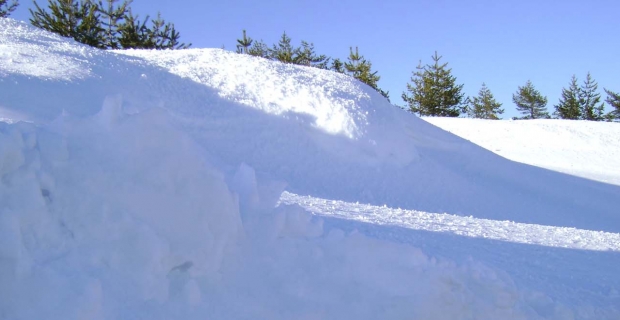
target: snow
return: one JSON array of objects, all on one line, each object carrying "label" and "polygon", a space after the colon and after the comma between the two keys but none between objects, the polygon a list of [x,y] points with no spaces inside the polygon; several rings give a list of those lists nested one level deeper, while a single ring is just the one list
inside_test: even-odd
[{"label": "snow", "polygon": [[[620,265],[620,189],[615,161],[619,144],[616,124],[568,122],[455,121],[463,136],[489,149],[482,148],[395,107],[370,88],[343,75],[316,69],[287,65],[216,49],[169,51],[99,51],[10,19],[0,19],[0,284],[0,319],[597,319],[620,318],[620,277],[613,266]],[[539,140],[529,148],[510,143],[524,132]],[[480,134],[486,141],[473,139],[470,132],[493,125],[496,135]],[[496,155],[497,149],[516,152]]]},{"label": "snow", "polygon": [[512,121],[488,121],[476,119],[434,118],[423,118],[432,124],[462,137],[502,156],[512,160],[611,184],[620,185],[620,126],[616,123],[605,123],[586,121],[564,120],[544,120],[540,119],[529,121],[520,120]]}]

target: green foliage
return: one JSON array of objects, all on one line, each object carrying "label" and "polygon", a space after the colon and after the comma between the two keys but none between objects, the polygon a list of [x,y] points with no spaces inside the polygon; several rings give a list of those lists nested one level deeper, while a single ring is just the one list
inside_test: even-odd
[{"label": "green foliage", "polygon": [[315,67],[321,69],[328,69],[328,64],[330,59],[325,55],[317,55],[314,49],[314,44],[303,41],[301,41],[302,47],[297,49],[296,55],[294,58],[294,63],[300,65]]},{"label": "green foliage", "polygon": [[0,0],[0,18],[7,17],[16,9],[18,5],[18,1],[16,0],[13,1],[9,3],[8,0]]},{"label": "green foliage", "polygon": [[253,42],[253,39],[252,39],[246,35],[246,30],[242,30],[243,35],[242,39],[237,39],[237,53],[239,53],[248,54]]},{"label": "green foliage", "polygon": [[428,64],[424,66],[420,63],[417,67],[411,78],[412,83],[407,83],[407,89],[411,94],[403,93],[402,96],[403,100],[408,104],[409,110],[422,116],[458,117],[464,110],[463,103],[464,93],[462,93],[463,84],[457,85],[456,79],[451,73],[451,69],[447,67],[448,63],[440,64],[439,61],[442,57],[435,53],[432,57],[434,62],[432,65]]},{"label": "green foliage", "polygon": [[294,47],[291,43],[291,38],[284,32],[277,45],[273,45],[273,47],[267,51],[267,57],[284,63],[287,63],[314,67],[322,69],[327,69],[329,60],[326,55],[317,55],[314,48],[314,44],[301,40],[301,47]]},{"label": "green foliage", "polygon": [[513,102],[517,105],[517,109],[525,116],[520,119],[528,119],[551,118],[546,110],[547,98],[542,96],[540,92],[534,88],[533,84],[528,80],[524,86],[518,88],[517,93],[513,94]]},{"label": "green foliage", "polygon": [[488,87],[483,83],[477,97],[468,100],[467,112],[468,116],[473,118],[490,119],[496,120],[499,119],[498,114],[501,114],[505,111],[501,107],[502,104],[496,101],[493,95]]},{"label": "green foliage", "polygon": [[561,97],[559,103],[555,106],[555,110],[554,115],[562,119],[581,119],[582,115],[582,109],[580,101],[580,89],[577,83],[577,79],[575,75],[573,75],[568,89],[564,88],[563,87]]},{"label": "green foliage", "polygon": [[128,13],[124,18],[125,22],[118,27],[118,42],[121,48],[151,48],[153,45],[151,38],[151,32],[146,24],[149,18],[148,15],[144,21],[139,21],[138,16],[134,16],[130,9]]},{"label": "green foliage", "polygon": [[350,46],[350,53],[347,59],[348,61],[344,63],[344,67],[347,73],[362,82],[370,86],[389,100],[389,94],[378,87],[378,81],[380,80],[380,76],[377,75],[377,71],[372,72],[372,65],[370,61],[368,61],[361,55],[359,53],[358,47],[356,47],[355,53]]},{"label": "green foliage", "polygon": [[[106,0],[95,3],[94,0],[50,0],[48,4],[48,11],[42,8],[34,0],[35,10],[30,10],[32,16],[30,20],[32,25],[61,35],[65,37],[70,37],[81,43],[95,47],[105,49],[132,48],[157,49],[181,49],[191,46],[179,42],[180,35],[172,23],[166,23],[158,13],[157,18],[149,21],[149,16],[142,23],[137,16],[133,16],[129,6],[132,0],[125,0],[120,6],[115,4],[120,0]],[[146,24],[150,21],[150,26]]]},{"label": "green foliage", "polygon": [[594,81],[588,72],[586,79],[580,89],[579,99],[582,110],[582,119],[586,120],[599,121],[605,120],[604,113],[604,104],[601,100],[600,94],[596,92],[598,88],[598,84]]},{"label": "green foliage", "polygon": [[265,43],[261,40],[259,41],[253,41],[253,42],[252,46],[248,49],[248,54],[254,56],[265,58],[269,59],[269,49]]},{"label": "green foliage", "polygon": [[105,48],[103,44],[104,40],[104,31],[99,20],[99,15],[97,6],[90,1],[81,2],[76,0],[50,0],[48,4],[49,12],[42,9],[34,0],[35,10],[30,9],[31,17],[30,21],[32,25],[58,34],[65,37],[70,37],[81,43],[100,48]]},{"label": "green foliage", "polygon": [[324,69],[328,69],[329,59],[326,55],[318,55],[315,51],[314,44],[305,41],[301,41],[301,47],[294,47],[291,42],[291,38],[284,32],[279,41],[270,48],[261,40],[255,41],[248,37],[245,30],[243,30],[243,39],[237,39],[237,53],[252,55],[278,61],[285,63],[308,66]]},{"label": "green foliage", "polygon": [[600,94],[596,92],[599,87],[588,72],[585,82],[580,86],[577,85],[577,78],[573,75],[570,85],[568,89],[562,88],[562,96],[558,105],[556,105],[554,115],[562,119],[576,119],[596,121],[600,121],[608,119],[604,112],[604,104],[601,100]]},{"label": "green foliage", "polygon": [[273,45],[272,49],[269,50],[269,56],[273,59],[285,63],[294,63],[294,55],[296,55],[296,49],[294,49],[291,43],[291,38],[287,36],[286,32],[284,32],[281,37],[277,45]]},{"label": "green foliage", "polygon": [[620,121],[620,94],[606,89],[604,89],[607,95],[606,101],[613,109],[612,111],[607,114],[606,114],[605,118],[609,121],[614,121],[612,120]]},{"label": "green foliage", "polygon": [[120,27],[126,22],[124,18],[130,14],[129,10],[129,6],[133,0],[126,0],[118,6],[116,4],[120,0],[105,0],[105,3],[99,0],[98,5],[98,9],[101,16],[101,25],[104,30],[104,48],[117,49],[121,48],[118,36]]},{"label": "green foliage", "polygon": [[330,70],[340,73],[344,74],[345,72],[345,70],[344,65],[340,59],[337,58],[333,60],[331,66],[330,65]]}]

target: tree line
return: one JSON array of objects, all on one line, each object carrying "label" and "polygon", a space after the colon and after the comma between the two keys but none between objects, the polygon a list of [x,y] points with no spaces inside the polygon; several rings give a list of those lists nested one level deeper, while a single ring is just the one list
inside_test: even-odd
[{"label": "tree line", "polygon": [[[165,21],[159,13],[153,20],[148,15],[142,20],[130,10],[131,0],[49,0],[47,8],[41,8],[34,0],[35,10],[30,9],[32,25],[61,35],[100,49],[184,49],[192,45],[180,42],[180,34],[171,23]],[[501,103],[497,102],[485,82],[475,97],[465,97],[462,84],[458,83],[447,63],[440,63],[441,57],[435,52],[431,64],[419,64],[413,72],[410,80],[401,96],[408,110],[421,116],[459,117],[464,115],[472,118],[497,119],[504,111]],[[598,89],[598,85],[589,72],[581,85],[574,74],[568,86],[562,89],[561,97],[552,114],[547,111],[547,97],[542,95],[529,80],[512,95],[512,101],[522,116],[512,119],[528,119],[551,118],[598,121],[620,121],[620,93],[603,88],[607,96],[604,103]],[[350,47],[348,56],[343,60],[316,53],[313,43],[302,40],[299,46],[293,45],[291,37],[284,32],[277,43],[269,46],[261,40],[252,40],[243,29],[241,38],[237,39],[236,52],[281,62],[318,68],[349,75],[368,85],[389,100],[389,93],[378,87],[379,75],[372,67],[372,63],[359,53],[359,49]],[[6,17],[18,7],[18,0],[0,0],[0,17]],[[605,101],[613,110],[605,114]]]},{"label": "tree line", "polygon": [[[441,57],[436,52],[432,57],[433,63],[424,65],[420,62],[406,86],[407,90],[401,96],[408,110],[421,116],[458,117],[464,115],[472,118],[497,119],[504,111],[502,104],[496,101],[489,88],[483,83],[478,95],[473,97],[465,97],[462,84],[457,84],[456,77],[452,75],[452,69],[448,68],[448,63],[440,63]],[[242,30],[242,38],[237,39],[237,53],[250,55],[287,63],[307,66],[330,70],[352,76],[376,90],[389,100],[389,94],[378,87],[379,76],[376,71],[372,71],[372,63],[359,54],[358,48],[349,47],[349,55],[344,63],[338,58],[334,59],[315,52],[313,44],[302,40],[299,47],[292,45],[290,37],[284,31],[278,43],[268,47],[262,40],[256,41],[248,36],[246,30]],[[620,120],[620,94],[604,89],[607,94],[606,102],[615,110],[605,114],[605,108],[598,91],[598,85],[588,73],[585,81],[580,87],[577,83],[577,78],[573,76],[570,87],[562,90],[562,97],[556,106],[552,117],[563,119],[602,121]],[[523,86],[519,86],[512,98],[517,110],[523,115],[512,119],[527,119],[552,118],[546,109],[547,99],[534,86],[529,79]]]},{"label": "tree line", "polygon": [[314,48],[314,44],[302,40],[300,46],[296,46],[292,44],[292,39],[284,32],[277,43],[270,46],[266,45],[262,40],[254,40],[247,35],[246,30],[243,30],[241,39],[237,39],[236,52],[242,54],[246,54],[286,63],[307,66],[334,71],[340,73],[349,75],[370,86],[382,95],[389,100],[389,93],[383,90],[378,87],[378,82],[380,78],[377,71],[372,71],[372,63],[359,53],[358,47],[349,47],[349,54],[344,62],[338,58],[334,59],[322,54],[317,54]]},{"label": "tree line", "polygon": [[[411,83],[407,84],[408,93],[403,93],[402,98],[407,104],[409,110],[422,116],[433,116],[456,117],[464,114],[471,118],[494,119],[499,119],[499,115],[503,113],[502,104],[496,101],[489,88],[483,83],[478,95],[474,97],[465,97],[462,91],[463,84],[456,84],[456,79],[452,74],[446,63],[439,64],[441,57],[436,54],[432,57],[434,64],[419,65],[411,78]],[[620,121],[620,94],[604,88],[607,97],[605,101],[611,106],[612,111],[605,113],[605,105],[598,90],[598,84],[588,72],[584,82],[580,86],[574,74],[568,88],[563,88],[560,100],[554,107],[553,118],[579,120],[602,121]],[[515,117],[512,119],[548,119],[552,118],[547,109],[548,98],[542,95],[534,86],[529,79],[523,86],[519,86],[512,96],[512,100],[523,117]]]},{"label": "tree line", "polygon": [[[58,34],[62,36],[72,38],[78,42],[102,49],[177,49],[188,48],[191,44],[180,43],[180,34],[175,28],[174,24],[164,20],[159,13],[154,19],[147,15],[143,20],[132,13],[131,6],[132,0],[97,0],[49,0],[47,8],[40,7],[37,2],[33,1],[35,9],[29,9],[31,16],[30,21],[32,25]],[[18,1],[0,0],[0,17],[7,17],[18,6]]]}]

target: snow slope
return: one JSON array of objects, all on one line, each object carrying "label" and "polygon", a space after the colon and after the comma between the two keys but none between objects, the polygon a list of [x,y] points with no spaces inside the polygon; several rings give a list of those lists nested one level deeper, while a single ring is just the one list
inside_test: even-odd
[{"label": "snow slope", "polygon": [[0,284],[0,319],[292,319],[614,319],[620,317],[620,278],[612,267],[619,264],[620,187],[509,161],[388,104],[378,93],[346,76],[320,70],[282,64],[214,49],[100,52],[9,19],[0,19]]},{"label": "snow slope", "polygon": [[616,123],[600,123],[588,121],[554,120],[547,120],[539,119],[531,121],[489,121],[478,119],[437,118],[423,118],[428,122],[439,127],[462,137],[502,156],[512,160],[607,183],[620,185],[620,126]]}]

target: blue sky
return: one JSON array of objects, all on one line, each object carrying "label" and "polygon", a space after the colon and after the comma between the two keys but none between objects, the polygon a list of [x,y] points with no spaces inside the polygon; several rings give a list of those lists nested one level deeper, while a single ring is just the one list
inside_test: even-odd
[{"label": "blue sky", "polygon": [[[589,70],[598,83],[601,94],[605,98],[603,87],[620,92],[620,0],[511,1],[489,0],[466,1],[462,0],[408,1],[383,0],[297,1],[285,0],[243,1],[239,0],[219,1],[189,0],[181,1],[147,0],[134,0],[132,9],[141,16],[161,12],[164,19],[173,23],[181,33],[183,41],[192,42],[194,48],[221,47],[233,51],[243,28],[251,38],[264,40],[268,44],[275,43],[285,30],[297,45],[302,40],[313,42],[317,51],[332,57],[346,58],[350,46],[358,46],[360,51],[373,65],[381,77],[379,87],[389,91],[392,102],[399,105],[405,104],[400,97],[418,62],[429,63],[435,50],[448,62],[459,83],[463,83],[466,95],[476,95],[482,83],[486,83],[506,111],[503,117],[508,118],[517,115],[511,95],[529,79],[542,94],[548,97],[548,110],[552,111],[560,96],[562,87],[567,87],[573,73],[582,81]],[[21,20],[29,19],[30,0],[21,0],[21,5],[12,17]],[[41,6],[48,1],[38,1]]]}]

